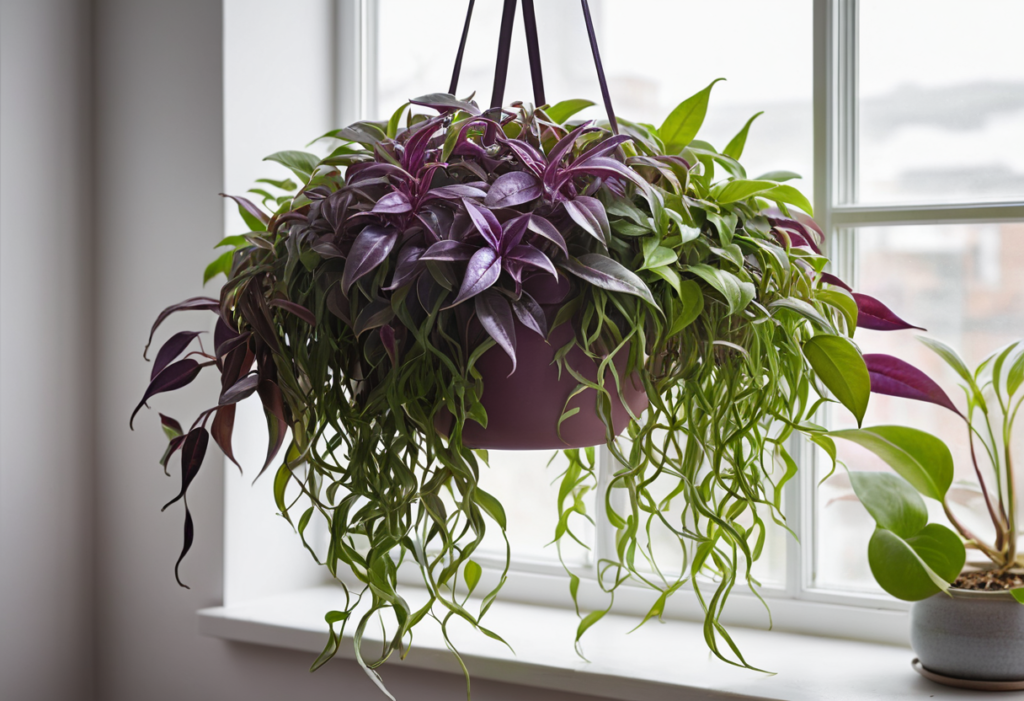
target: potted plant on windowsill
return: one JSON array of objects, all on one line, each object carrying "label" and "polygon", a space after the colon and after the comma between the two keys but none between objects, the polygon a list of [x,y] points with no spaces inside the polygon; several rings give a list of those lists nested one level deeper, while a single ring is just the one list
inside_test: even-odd
[{"label": "potted plant on windowsill", "polygon": [[[1014,424],[1024,399],[1024,343],[1017,341],[991,354],[972,373],[955,351],[937,340],[919,338],[958,374],[966,399],[966,413],[961,412],[937,383],[919,370],[893,356],[878,354],[865,355],[873,392],[933,403],[956,413],[966,424],[976,488],[992,524],[991,538],[968,528],[952,507],[953,458],[945,442],[928,433],[904,426],[882,426],[831,432],[831,436],[856,442],[879,456],[897,472],[850,472],[853,489],[877,524],[868,549],[869,564],[876,581],[891,595],[914,603],[911,610],[911,642],[920,660],[914,663],[921,673],[943,683],[974,688],[1024,688],[1024,556],[1020,549],[1022,528],[1018,520],[1019,501],[1013,458]],[[939,502],[953,528],[929,522],[925,498]],[[965,564],[968,550],[984,557],[983,563]]]},{"label": "potted plant on windowsill", "polygon": [[[294,150],[271,155],[298,180],[265,181],[253,190],[263,205],[233,195],[250,232],[221,241],[228,250],[208,267],[205,278],[227,275],[218,298],[193,298],[161,312],[149,337],[172,312],[206,309],[218,317],[212,343],[190,352],[200,333],[180,332],[162,344],[139,409],[156,394],[185,388],[206,367],[220,373],[221,395],[189,427],[160,415],[170,441],[161,462],[180,456],[185,528],[176,574],[195,534],[186,498],[212,439],[233,462],[231,439],[237,402],[256,394],[265,409],[270,441],[262,472],[272,467],[275,503],[313,555],[339,581],[339,608],[328,613],[329,640],[314,669],[332,657],[351,623],[357,660],[380,686],[375,668],[395,652],[405,653],[411,631],[429,617],[446,630],[455,617],[494,637],[481,623],[505,581],[509,562],[493,587],[475,599],[482,569],[473,558],[488,529],[507,527],[501,502],[478,486],[488,448],[565,448],[569,463],[559,488],[557,542],[570,538],[598,481],[593,451],[579,448],[605,444],[618,465],[598,502],[616,531],[614,556],[598,563],[599,583],[608,594],[608,608],[582,614],[576,641],[610,609],[617,587],[636,581],[656,591],[647,620],[662,615],[668,597],[690,585],[706,613],[705,638],[714,654],[732,664],[749,666],[718,619],[737,583],[759,591],[751,567],[761,554],[770,520],[783,525],[782,489],[797,469],[785,445],[798,432],[835,454],[833,440],[809,420],[830,393],[861,421],[871,392],[868,368],[851,338],[855,327],[892,329],[908,327],[878,301],[853,292],[829,272],[811,206],[784,171],[751,178],[739,162],[753,117],[721,151],[697,138],[714,83],[678,105],[659,127],[615,119],[600,67],[607,122],[568,122],[588,101],[545,102],[535,73],[535,104],[503,109],[499,90],[487,111],[451,91],[410,101],[428,115],[399,108],[387,122],[360,122],[324,135],[337,145],[325,158]],[[420,571],[429,602],[414,611],[401,595],[400,565]],[[363,660],[366,625],[388,612],[389,638],[377,660]],[[648,536],[652,528],[664,528],[685,556],[673,570],[662,565]],[[306,540],[311,522],[322,521],[329,541],[325,552]],[[504,23],[499,55],[507,62],[509,38]],[[580,578],[569,572],[569,592],[576,598]]]}]

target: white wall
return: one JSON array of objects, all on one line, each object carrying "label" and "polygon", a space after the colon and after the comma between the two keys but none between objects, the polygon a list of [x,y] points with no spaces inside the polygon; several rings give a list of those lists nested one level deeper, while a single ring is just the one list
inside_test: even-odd
[{"label": "white wall", "polygon": [[[165,479],[156,462],[163,442],[154,412],[139,415],[134,434],[127,431],[127,418],[145,385],[148,369],[139,356],[149,325],[162,306],[201,292],[201,271],[222,231],[223,209],[217,194],[224,183],[222,122],[222,12],[220,3],[204,0],[96,0],[97,193],[98,415],[96,529],[97,538],[98,698],[107,701],[159,701],[184,698],[262,701],[324,697],[367,699],[382,698],[354,663],[338,661],[310,676],[308,654],[231,643],[197,636],[195,610],[222,601],[224,474],[212,456],[192,488],[190,503],[196,523],[196,544],[181,570],[191,590],[178,589],[171,574],[180,543],[182,511],[176,507],[161,515],[158,507],[174,494],[174,480]],[[388,686],[401,701],[428,701],[464,698],[464,681],[457,676],[403,669],[391,664],[384,672]],[[480,680],[473,683],[474,700],[567,699],[576,697]],[[295,61],[294,81],[302,86],[303,37],[288,33],[278,43],[261,44],[266,61]],[[194,416],[217,391],[209,381],[189,395],[153,404],[181,420]],[[303,109],[303,89],[297,86],[291,105],[254,95],[252,112]],[[202,314],[194,313],[169,326],[166,331],[209,323]],[[273,509],[267,482],[253,488],[264,491],[266,508]]]},{"label": "white wall", "polygon": [[89,4],[72,0],[3,0],[0,7],[0,375],[0,699],[23,701],[92,698],[93,567],[92,510],[93,497],[92,430],[93,417],[91,265],[92,250],[90,78],[91,34]]}]

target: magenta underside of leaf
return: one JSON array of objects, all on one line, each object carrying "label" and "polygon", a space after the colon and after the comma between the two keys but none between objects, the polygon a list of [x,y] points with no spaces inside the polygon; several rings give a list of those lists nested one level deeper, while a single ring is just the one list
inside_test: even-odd
[{"label": "magenta underside of leaf", "polygon": [[871,380],[871,392],[878,394],[882,394],[932,403],[946,408],[960,415],[959,411],[941,387],[922,371],[900,359],[886,354],[865,354],[863,357],[868,369]]},{"label": "magenta underside of leaf", "polygon": [[902,330],[911,328],[925,330],[923,327],[915,326],[905,321],[899,317],[880,301],[868,295],[859,293],[852,293],[859,310],[857,326],[861,328],[884,331]]}]

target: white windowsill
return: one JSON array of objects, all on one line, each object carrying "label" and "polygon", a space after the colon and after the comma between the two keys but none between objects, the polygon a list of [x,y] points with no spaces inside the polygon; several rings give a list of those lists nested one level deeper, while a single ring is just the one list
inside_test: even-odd
[{"label": "white windowsill", "polygon": [[[451,635],[473,677],[629,701],[650,701],[688,699],[784,699],[788,701],[858,701],[864,699],[915,699],[928,698],[991,699],[982,693],[946,688],[923,679],[911,669],[912,651],[902,647],[739,628],[730,629],[748,661],[778,674],[769,675],[731,667],[712,657],[706,648],[700,624],[685,621],[651,622],[628,636],[639,619],[610,614],[589,630],[582,641],[589,663],[575,655],[573,642],[578,620],[572,610],[497,601],[488,613],[483,624],[506,639],[517,654],[459,622]],[[312,658],[322,650],[327,638],[324,614],[344,602],[339,588],[321,586],[225,607],[208,608],[198,612],[200,633],[229,640],[308,651]],[[387,684],[387,667],[393,664],[461,674],[437,627],[425,621],[416,631],[412,649],[404,661],[387,663],[381,673]],[[351,624],[337,655],[352,659]],[[368,634],[367,649],[374,649],[372,634]],[[415,596],[408,602],[416,608]]]}]

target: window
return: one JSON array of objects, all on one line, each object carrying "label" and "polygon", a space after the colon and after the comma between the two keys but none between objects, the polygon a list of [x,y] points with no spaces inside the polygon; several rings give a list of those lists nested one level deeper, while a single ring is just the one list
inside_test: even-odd
[{"label": "window", "polygon": [[[751,173],[785,168],[805,175],[796,185],[813,199],[837,272],[861,291],[885,299],[898,314],[957,347],[971,363],[1024,330],[1024,47],[1014,34],[1024,22],[1024,3],[1014,0],[973,2],[968,13],[959,0],[733,0],[713,4],[697,0],[590,0],[615,109],[625,118],[657,122],[679,102],[720,76],[728,79],[714,88],[702,137],[720,147],[757,111],[765,112],[753,126],[744,159]],[[327,67],[309,60],[305,78],[326,89],[304,91],[306,110],[253,111],[240,92],[232,103],[231,86],[261,84],[232,65],[232,45],[241,60],[257,60],[240,24],[227,23],[226,70],[228,140],[228,185],[236,189],[269,172],[232,169],[280,148],[292,148],[329,128],[361,118],[382,118],[411,96],[447,90],[467,0],[355,0],[343,3],[309,0],[302,3],[323,16],[323,36],[310,37],[310,54],[330,57]],[[873,527],[841,471],[817,488],[830,467],[805,445],[799,449],[800,477],[786,485],[786,512],[800,544],[779,529],[771,534],[759,570],[777,629],[898,642],[906,639],[905,625],[882,609],[905,610],[907,606],[881,594],[867,570],[866,544]],[[493,453],[483,486],[502,499],[508,512],[514,567],[502,597],[559,606],[570,605],[566,582],[552,546],[559,458],[549,467],[549,453]],[[237,601],[254,595],[237,572],[274,582],[263,594],[321,580],[288,528],[278,523],[260,526],[261,553],[231,547],[243,539],[235,520],[265,509],[265,496],[234,476],[228,486],[228,557],[226,599]],[[566,1],[537,4],[539,38],[549,99],[600,98],[579,4]],[[477,1],[458,92],[489,101],[501,2]],[[867,423],[910,422],[947,437],[957,457],[965,449],[939,408],[875,397]],[[862,332],[856,338],[866,352],[889,352],[916,362],[948,386],[952,380],[907,333]],[[580,533],[591,549],[569,548],[562,554],[582,574],[611,543],[612,532],[591,503],[596,526]],[[517,17],[506,95],[508,100],[532,96],[521,17]],[[731,599],[725,622],[764,626],[768,617],[756,599],[741,594]],[[639,589],[617,593],[616,609],[645,613],[650,603]],[[685,593],[675,598],[667,613],[683,617],[700,616],[696,602]],[[581,606],[603,607],[605,600],[593,580],[580,587]],[[873,469],[872,457],[843,447],[850,467]],[[256,4],[230,0],[225,12],[251,18]],[[270,542],[281,541],[285,569],[264,553]],[[966,519],[978,504],[966,489],[960,501]],[[261,4],[279,22],[288,22],[284,13]],[[600,105],[580,116],[603,118]],[[598,452],[607,475],[610,458]],[[651,75],[651,61],[666,68]]]}]

